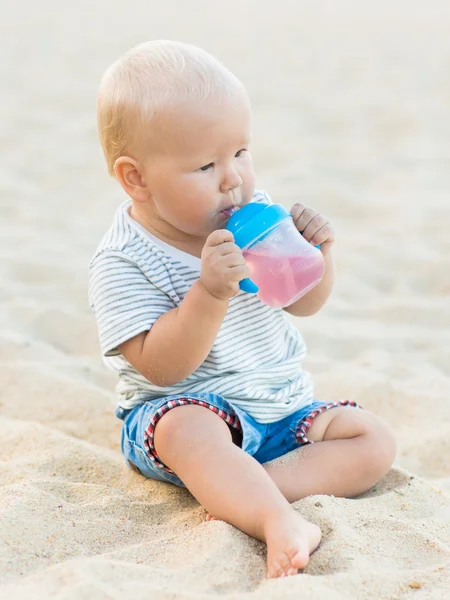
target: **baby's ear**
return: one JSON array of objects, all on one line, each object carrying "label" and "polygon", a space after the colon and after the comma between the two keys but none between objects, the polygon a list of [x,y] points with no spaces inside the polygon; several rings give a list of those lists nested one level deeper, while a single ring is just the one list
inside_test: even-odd
[{"label": "baby's ear", "polygon": [[128,196],[137,202],[146,202],[148,199],[148,190],[141,174],[141,166],[138,161],[130,157],[122,156],[117,159],[114,164],[114,172],[116,177],[124,189]]}]

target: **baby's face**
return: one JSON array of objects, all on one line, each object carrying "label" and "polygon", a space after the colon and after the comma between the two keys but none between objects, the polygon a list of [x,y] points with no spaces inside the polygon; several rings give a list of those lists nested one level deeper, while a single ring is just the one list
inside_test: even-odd
[{"label": "baby's face", "polygon": [[212,102],[201,105],[186,103],[162,116],[158,126],[158,134],[161,145],[157,151],[153,151],[144,162],[143,175],[160,219],[172,236],[179,232],[185,240],[190,237],[205,239],[213,231],[224,227],[234,207],[239,207],[251,201],[254,191],[254,173],[251,155],[249,151],[251,118],[248,101],[243,94],[232,101]]}]

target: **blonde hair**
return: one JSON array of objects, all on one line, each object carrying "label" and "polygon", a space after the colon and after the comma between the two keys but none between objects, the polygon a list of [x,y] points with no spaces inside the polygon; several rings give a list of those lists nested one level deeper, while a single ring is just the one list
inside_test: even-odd
[{"label": "blonde hair", "polygon": [[190,100],[200,103],[212,97],[222,99],[226,99],[244,89],[239,80],[219,62],[204,50],[184,43],[171,41],[150,41],[142,44],[132,49],[108,68],[102,79],[97,100],[97,116],[99,136],[110,174],[114,177],[114,164],[119,157],[138,151],[139,141],[146,134],[150,141],[152,119],[163,109],[169,109],[182,101]]}]

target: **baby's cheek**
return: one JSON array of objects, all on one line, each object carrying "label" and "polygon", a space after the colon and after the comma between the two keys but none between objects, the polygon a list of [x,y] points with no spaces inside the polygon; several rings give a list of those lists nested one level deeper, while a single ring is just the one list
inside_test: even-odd
[{"label": "baby's cheek", "polygon": [[255,181],[254,174],[252,174],[243,181],[243,194],[242,192],[244,202],[246,203],[250,202],[254,194],[255,188]]},{"label": "baby's cheek", "polygon": [[244,180],[245,194],[248,195],[248,200],[252,199],[255,189],[255,175],[251,158],[250,157],[247,170],[243,179]]},{"label": "baby's cheek", "polygon": [[246,189],[245,198],[245,203],[247,203],[251,202],[254,195],[255,190],[253,184],[248,190],[248,192]]}]

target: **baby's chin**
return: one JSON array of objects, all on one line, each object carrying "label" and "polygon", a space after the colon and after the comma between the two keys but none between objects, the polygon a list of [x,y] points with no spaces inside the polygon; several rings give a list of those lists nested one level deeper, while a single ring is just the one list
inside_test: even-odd
[{"label": "baby's chin", "polygon": [[229,215],[221,215],[215,222],[210,232],[218,230],[225,229],[226,229],[228,221],[229,221],[230,217]]}]

